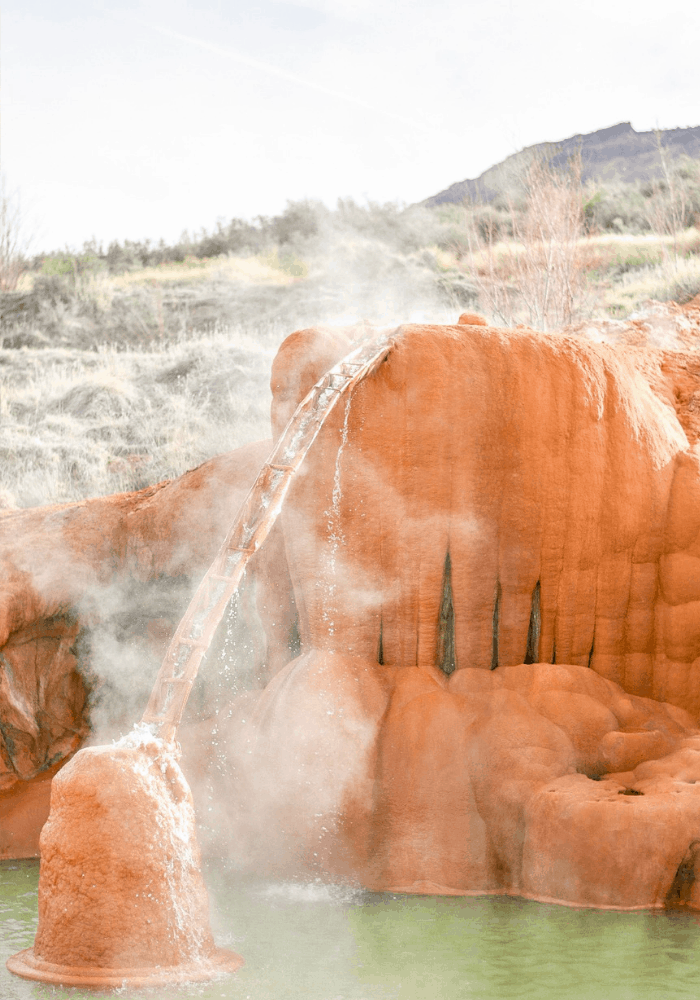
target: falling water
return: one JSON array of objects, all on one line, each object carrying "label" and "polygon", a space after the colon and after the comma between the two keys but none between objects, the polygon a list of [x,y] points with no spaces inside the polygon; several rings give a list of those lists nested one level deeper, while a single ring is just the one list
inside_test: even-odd
[{"label": "falling water", "polygon": [[338,569],[336,560],[340,547],[345,545],[346,541],[342,528],[340,506],[342,494],[341,485],[341,464],[343,452],[348,439],[348,425],[352,398],[350,394],[346,400],[340,443],[336,456],[330,509],[324,512],[327,519],[328,537],[329,543],[326,560],[326,571],[323,575],[324,599],[322,617],[327,627],[329,637],[335,634],[335,616],[338,611],[335,601],[337,592]]},{"label": "falling water", "polygon": [[132,757],[123,763],[142,782],[154,804],[153,814],[160,831],[160,841],[170,858],[165,867],[165,888],[167,892],[167,903],[172,913],[173,933],[178,934],[184,943],[181,947],[184,960],[206,963],[209,957],[207,950],[208,927],[201,926],[192,916],[199,885],[200,865],[196,841],[194,812],[191,794],[185,778],[178,764],[179,751],[167,744],[154,732],[155,726],[140,722],[135,724],[131,731],[113,744],[114,748],[125,748],[137,751]]}]

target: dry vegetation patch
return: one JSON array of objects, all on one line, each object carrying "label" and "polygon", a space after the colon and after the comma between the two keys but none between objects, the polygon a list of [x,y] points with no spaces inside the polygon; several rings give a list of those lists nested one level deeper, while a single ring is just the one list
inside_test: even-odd
[{"label": "dry vegetation patch", "polygon": [[156,350],[7,350],[0,350],[0,451],[5,506],[25,506],[66,501],[134,489],[178,475],[207,458],[269,435],[269,370],[275,347],[239,332],[231,331],[202,337]]},{"label": "dry vegetation patch", "polygon": [[[0,506],[58,502],[137,488],[179,474],[215,454],[269,435],[269,366],[277,346],[290,331],[322,322],[453,322],[462,310],[478,311],[499,324],[568,330],[592,338],[696,347],[696,323],[669,307],[646,305],[650,300],[686,302],[700,291],[700,231],[690,225],[688,192],[668,174],[674,184],[600,198],[582,187],[576,161],[563,171],[547,161],[532,161],[516,186],[492,203],[431,209],[340,201],[334,212],[315,202],[290,203],[281,216],[249,223],[236,220],[173,245],[125,242],[103,249],[93,244],[27,261],[14,289],[0,294]],[[640,219],[658,232],[619,231],[618,216],[630,230]]]}]

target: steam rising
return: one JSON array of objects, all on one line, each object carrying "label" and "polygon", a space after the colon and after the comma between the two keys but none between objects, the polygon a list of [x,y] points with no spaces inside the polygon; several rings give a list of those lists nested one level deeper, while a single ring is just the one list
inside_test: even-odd
[{"label": "steam rising", "polygon": [[[9,377],[3,400],[9,462],[16,461],[10,488],[20,502],[52,502],[146,484],[143,479],[176,473],[232,446],[268,437],[269,365],[274,350],[292,329],[316,323],[355,324],[354,336],[368,336],[371,327],[423,321],[454,323],[461,309],[474,303],[474,290],[465,283],[446,283],[435,252],[420,248],[434,219],[417,210],[398,223],[388,210],[383,216],[383,232],[372,231],[359,207],[347,201],[333,217],[318,206],[306,206],[315,219],[314,237],[291,239],[282,247],[289,261],[304,260],[308,274],[283,284],[234,284],[224,275],[193,293],[195,299],[211,295],[227,315],[236,314],[236,325],[186,331],[148,350],[83,350],[73,344],[54,351],[7,352]],[[290,700],[303,695],[304,671],[319,669],[297,645],[307,611],[301,606],[286,623],[287,643],[273,664],[261,615],[270,603],[268,568],[254,566],[240,599],[232,604],[206,660],[188,710],[184,766],[210,846],[229,852],[243,826],[252,831],[285,786],[316,833],[320,851],[305,860],[311,870],[319,869],[351,786],[370,797],[360,781],[373,737],[372,726],[341,726],[344,699],[334,667],[324,679],[301,740],[304,759],[283,759],[273,741],[280,738],[262,695],[269,681]],[[28,600],[30,622],[76,616],[82,629],[75,651],[87,688],[91,743],[103,744],[128,732],[145,707],[164,649],[201,575],[195,524],[191,546],[173,537],[171,566],[156,565],[147,545],[125,557],[133,536],[114,543],[96,528],[85,544],[101,555],[85,567],[64,540],[66,512],[53,512],[39,528],[40,543],[23,551],[24,514],[14,511],[0,520],[6,531],[5,557],[10,567],[2,606],[12,633],[13,605]],[[390,648],[384,610],[401,597],[372,568],[358,562],[342,513],[357,402],[348,398],[328,439],[337,445],[320,534],[306,541],[321,547],[325,563],[316,585],[322,592],[323,645],[337,658],[360,650],[341,648],[346,605],[362,616],[373,653],[382,663]],[[403,540],[437,531],[439,524],[415,520],[386,481],[384,472],[354,455],[353,475],[365,477],[368,496],[379,481],[399,519],[396,528]],[[451,577],[445,572],[447,548],[439,554],[435,600],[446,594],[443,618],[454,628]],[[660,346],[677,346],[678,329],[652,317],[649,339]],[[259,755],[254,788],[245,775],[231,773],[232,758]],[[609,323],[570,332],[594,339],[624,339],[623,332]],[[464,539],[482,530],[476,520],[462,516],[450,528]],[[643,413],[665,406],[645,387]],[[275,837],[282,853],[285,828],[271,835],[270,863],[275,864]],[[299,371],[315,367],[311,347],[308,358],[296,358]],[[109,467],[118,459],[128,470],[116,481]],[[212,509],[201,510],[200,534],[206,534]],[[532,658],[535,654],[526,623],[522,640]],[[221,521],[221,534],[236,515],[233,506]],[[451,635],[443,661],[454,664]],[[55,464],[46,461],[47,453],[61,456]],[[148,457],[140,467],[127,458]],[[287,666],[300,653],[308,659]],[[672,446],[683,445],[677,431]],[[212,497],[223,489],[212,483]]]}]

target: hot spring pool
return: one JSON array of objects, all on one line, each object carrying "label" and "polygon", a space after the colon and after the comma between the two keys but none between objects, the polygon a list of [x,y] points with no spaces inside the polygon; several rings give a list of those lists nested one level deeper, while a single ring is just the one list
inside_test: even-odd
[{"label": "hot spring pool", "polygon": [[[212,922],[217,943],[242,953],[247,965],[233,977],[207,984],[147,991],[119,990],[117,996],[163,998],[229,998],[239,1000],[492,1000],[531,998],[539,1000],[673,1000],[700,996],[700,915],[678,912],[621,913],[578,910],[502,897],[422,897],[375,894],[318,884],[273,883],[249,880],[222,864],[209,864],[205,870],[212,906]],[[62,990],[17,979],[4,968],[7,956],[34,943],[39,865],[37,861],[0,862],[0,1000],[33,1000],[94,997],[95,993],[74,989]]]}]

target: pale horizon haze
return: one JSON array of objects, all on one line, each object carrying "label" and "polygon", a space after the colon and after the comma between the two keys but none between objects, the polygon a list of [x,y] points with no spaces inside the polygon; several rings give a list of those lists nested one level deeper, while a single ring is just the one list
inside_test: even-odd
[{"label": "pale horizon haze", "polygon": [[700,4],[683,0],[661,4],[640,0],[587,0],[568,6],[552,0],[492,0],[385,3],[342,0],[227,2],[220,0],[132,0],[126,3],[30,0],[4,0],[0,21],[2,170],[9,188],[19,191],[23,211],[33,230],[32,251],[80,247],[85,240],[176,240],[183,230],[211,229],[217,220],[278,214],[289,200],[318,199],[333,208],[338,198],[412,204],[485,169],[523,147],[630,121],[637,131],[700,125]]}]

